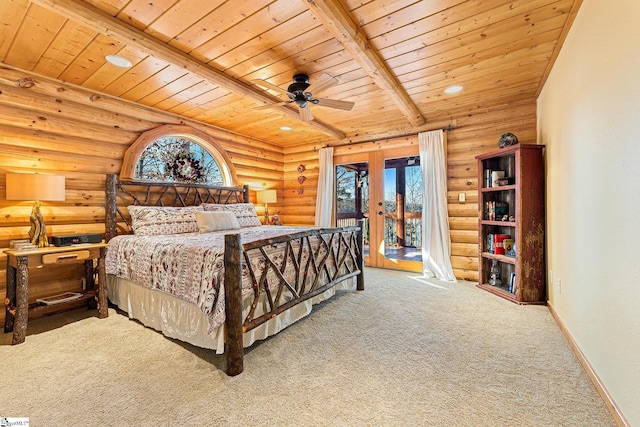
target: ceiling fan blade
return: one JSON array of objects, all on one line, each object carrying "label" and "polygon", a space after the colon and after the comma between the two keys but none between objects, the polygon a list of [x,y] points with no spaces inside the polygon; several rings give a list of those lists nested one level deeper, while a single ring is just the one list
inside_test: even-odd
[{"label": "ceiling fan blade", "polygon": [[328,88],[337,84],[338,80],[328,74],[324,73],[309,86],[304,92],[307,93],[319,93]]},{"label": "ceiling fan blade", "polygon": [[278,106],[279,106],[288,104],[294,101],[285,101],[281,102],[272,104],[263,105],[255,107],[252,108],[255,110],[259,110],[271,108]]},{"label": "ceiling fan blade", "polygon": [[305,106],[298,106],[299,111],[301,117],[303,121],[311,121],[315,118],[314,117],[310,109],[308,104],[303,105]]},{"label": "ceiling fan blade", "polygon": [[337,100],[322,98],[318,98],[317,101],[318,101],[316,105],[318,105],[326,107],[339,109],[349,111],[353,108],[355,104],[354,102]]},{"label": "ceiling fan blade", "polygon": [[252,81],[258,86],[259,86],[265,89],[269,89],[280,93],[286,95],[290,94],[289,93],[288,91],[270,83],[264,80],[258,79],[253,79]]}]

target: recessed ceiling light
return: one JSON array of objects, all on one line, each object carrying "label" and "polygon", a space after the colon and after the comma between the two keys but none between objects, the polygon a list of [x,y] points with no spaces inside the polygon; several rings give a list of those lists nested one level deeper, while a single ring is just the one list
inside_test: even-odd
[{"label": "recessed ceiling light", "polygon": [[127,59],[121,56],[117,55],[107,55],[105,58],[108,62],[116,66],[124,68],[128,68],[132,67],[132,62]]},{"label": "recessed ceiling light", "polygon": [[288,131],[292,130],[292,128],[288,126],[283,126],[279,128],[284,131]]},{"label": "recessed ceiling light", "polygon": [[455,85],[445,88],[444,91],[445,93],[450,94],[457,93],[463,90],[463,86],[459,85]]}]

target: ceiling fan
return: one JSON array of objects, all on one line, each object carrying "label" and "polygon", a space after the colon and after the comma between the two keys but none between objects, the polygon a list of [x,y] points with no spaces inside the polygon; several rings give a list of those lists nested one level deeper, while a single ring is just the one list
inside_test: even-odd
[{"label": "ceiling fan", "polygon": [[282,95],[286,95],[289,100],[262,106],[254,107],[254,109],[263,109],[295,103],[298,107],[302,120],[307,121],[312,121],[314,117],[310,109],[310,104],[349,111],[354,107],[354,102],[314,97],[313,93],[318,93],[338,83],[338,80],[327,74],[323,74],[311,85],[307,74],[294,74],[293,81],[286,90],[261,79],[257,79],[253,80],[258,86],[275,91]]}]

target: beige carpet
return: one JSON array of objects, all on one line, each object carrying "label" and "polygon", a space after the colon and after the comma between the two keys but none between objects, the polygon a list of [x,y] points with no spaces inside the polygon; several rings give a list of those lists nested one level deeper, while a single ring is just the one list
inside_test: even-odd
[{"label": "beige carpet", "polygon": [[514,305],[466,283],[448,284],[417,279],[414,273],[366,269],[367,291],[342,293],[320,306],[307,318],[246,351],[244,374],[230,379],[221,371],[224,357],[167,339],[110,308],[109,318],[101,320],[82,309],[30,322],[26,343],[10,347],[10,334],[3,335],[0,345],[3,391],[0,401],[0,417],[28,417],[32,426],[505,426],[615,426],[615,422],[576,359],[546,307]]}]

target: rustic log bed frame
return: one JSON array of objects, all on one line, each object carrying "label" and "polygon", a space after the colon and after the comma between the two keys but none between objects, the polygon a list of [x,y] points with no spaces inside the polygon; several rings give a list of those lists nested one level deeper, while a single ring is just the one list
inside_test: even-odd
[{"label": "rustic log bed frame", "polygon": [[[362,222],[357,226],[306,230],[296,233],[242,244],[240,234],[229,234],[225,235],[224,272],[225,290],[225,346],[226,374],[232,376],[240,374],[244,368],[243,334],[302,302],[322,293],[345,280],[356,277],[357,290],[364,290],[362,235]],[[249,187],[225,187],[194,184],[136,181],[118,181],[116,174],[108,174],[106,181],[106,241],[119,234],[131,234],[130,219],[122,213],[119,206],[137,205],[146,206],[190,206],[205,203],[231,204],[249,201]],[[248,314],[243,320],[242,307],[242,260],[247,265],[253,285],[253,302]],[[264,248],[283,243],[283,265],[279,268]],[[254,318],[254,313],[260,297],[267,297],[270,311]],[[249,257],[255,255],[265,257],[264,267],[260,272],[250,265]],[[288,262],[293,263],[296,272],[294,282],[289,281],[282,274]],[[278,276],[279,284],[275,289],[267,287],[267,275],[270,271]],[[291,300],[282,302],[280,297],[285,289],[296,297]],[[307,248],[310,255],[306,262],[302,262],[303,248]],[[312,248],[311,238],[321,243],[317,249]],[[307,277],[315,277],[312,281]]]}]

